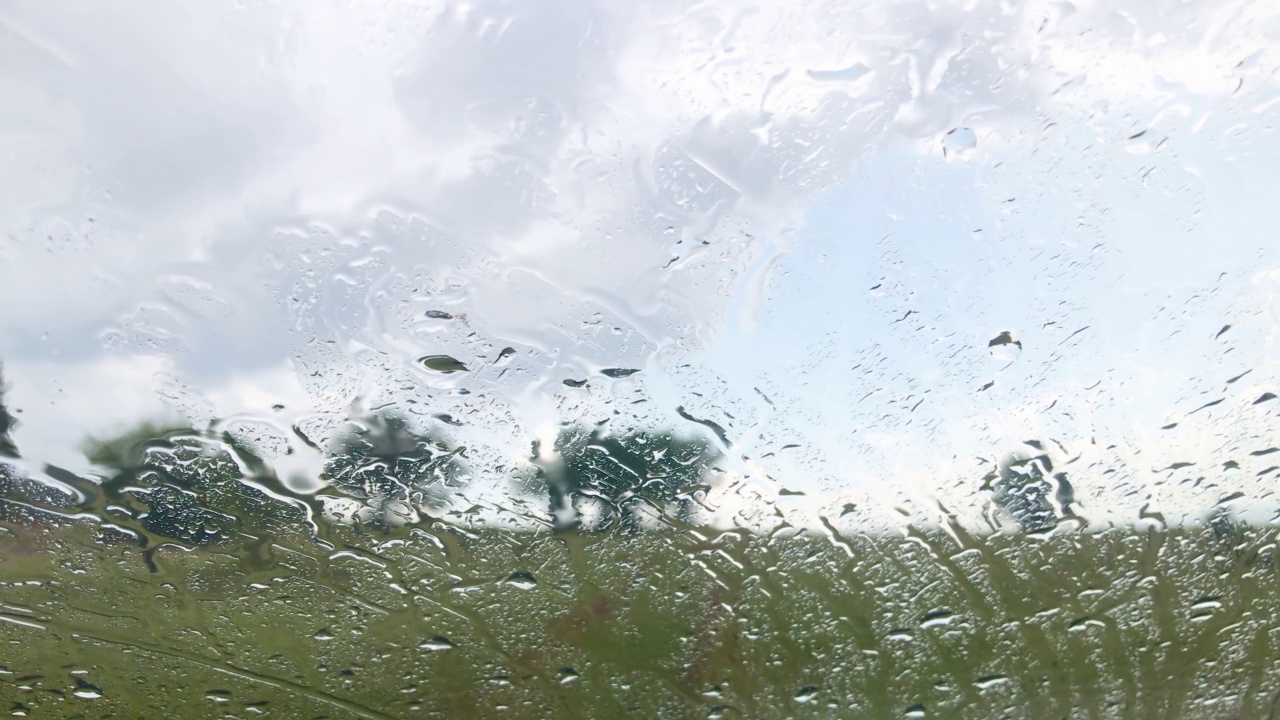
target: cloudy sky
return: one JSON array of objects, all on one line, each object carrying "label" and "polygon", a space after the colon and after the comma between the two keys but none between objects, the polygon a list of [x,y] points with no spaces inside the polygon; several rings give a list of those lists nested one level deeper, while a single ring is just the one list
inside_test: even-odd
[{"label": "cloudy sky", "polygon": [[[535,438],[564,421],[701,429],[681,413],[724,427],[732,461],[714,502],[733,522],[761,522],[777,508],[798,524],[836,515],[847,502],[865,509],[840,523],[957,513],[977,518],[981,478],[999,458],[1039,439],[1069,471],[1085,516],[1096,523],[1207,512],[1232,495],[1231,507],[1268,518],[1277,503],[1277,402],[1254,402],[1280,386],[1280,169],[1280,11],[1270,2],[913,2],[849,3],[323,2],[121,4],[16,0],[0,14],[0,354],[27,473],[52,463],[87,473],[84,438],[112,436],[145,419],[227,428],[281,454],[294,424],[323,439],[358,407],[393,407],[471,447],[483,487],[500,488]],[[301,447],[282,467],[306,490],[317,466]],[[459,358],[468,371],[441,375],[417,362],[434,353]],[[617,380],[599,372],[610,367],[642,370]]]}]

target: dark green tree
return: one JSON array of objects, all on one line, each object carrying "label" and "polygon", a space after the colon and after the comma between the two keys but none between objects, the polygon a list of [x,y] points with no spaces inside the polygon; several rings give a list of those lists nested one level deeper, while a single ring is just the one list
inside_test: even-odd
[{"label": "dark green tree", "polygon": [[697,492],[707,489],[705,474],[723,455],[704,436],[679,434],[670,430],[636,430],[614,437],[601,427],[587,428],[575,425],[561,429],[550,452],[534,442],[532,459],[547,496],[554,530],[582,529],[597,532],[616,526],[631,532],[644,528],[646,517],[665,522],[687,522],[691,519]]},{"label": "dark green tree", "polygon": [[340,493],[360,501],[367,509],[366,518],[371,525],[386,527],[415,522],[419,511],[446,508],[450,499],[467,481],[467,473],[462,457],[464,448],[451,448],[443,439],[413,428],[407,420],[394,414],[372,413],[349,422],[334,442],[322,476]]},{"label": "dark green tree", "polygon": [[[276,542],[298,543],[327,529],[321,526],[325,506],[313,495],[297,494],[279,479],[274,469],[248,446],[226,433],[214,434],[185,427],[165,427],[144,423],[117,437],[85,442],[86,458],[107,472],[100,478],[82,478],[57,468],[49,469],[56,479],[71,485],[86,499],[82,506],[140,534],[144,547],[166,540],[189,546]],[[375,412],[350,421],[334,441],[328,444],[323,474],[338,493],[360,501],[366,511],[355,519],[373,526],[388,527],[411,521],[415,509],[441,506],[465,478],[458,450],[449,450],[443,442],[417,433],[400,417]]]},{"label": "dark green tree", "polygon": [[19,454],[12,438],[12,430],[17,424],[15,419],[10,413],[5,402],[5,393],[6,389],[4,381],[3,365],[0,365],[0,457],[18,458]]},{"label": "dark green tree", "polygon": [[1055,472],[1053,461],[1040,441],[1027,441],[1027,445],[1035,452],[1018,451],[1010,454],[1000,461],[997,471],[987,477],[983,489],[991,491],[993,504],[1008,517],[1015,521],[1024,532],[1032,533],[1050,531],[1062,518],[1073,516],[1074,490],[1065,472]]},{"label": "dark green tree", "polygon": [[150,535],[192,546],[225,544],[243,540],[256,541],[293,539],[298,541],[309,533],[301,503],[284,502],[259,488],[267,488],[280,497],[282,488],[271,478],[252,472],[253,462],[245,462],[246,449],[189,428],[165,428],[145,423],[122,435],[105,441],[92,440],[86,443],[86,457],[108,473],[96,483],[60,471],[88,500],[87,504],[126,527],[131,524]]}]

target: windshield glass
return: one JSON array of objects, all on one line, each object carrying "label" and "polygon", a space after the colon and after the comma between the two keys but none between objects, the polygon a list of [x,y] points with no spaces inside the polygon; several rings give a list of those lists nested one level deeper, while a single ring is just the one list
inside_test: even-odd
[{"label": "windshield glass", "polygon": [[1280,379],[1280,138],[1280,6],[1268,1],[936,2],[283,2],[71,3],[11,0],[0,11],[0,711],[28,717],[1251,718],[1280,713],[1280,561],[1277,557]]}]

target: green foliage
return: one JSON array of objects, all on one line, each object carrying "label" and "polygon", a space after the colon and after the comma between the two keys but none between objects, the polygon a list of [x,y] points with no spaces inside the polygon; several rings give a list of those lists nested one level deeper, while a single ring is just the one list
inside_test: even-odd
[{"label": "green foliage", "polygon": [[595,532],[615,526],[631,531],[642,529],[646,517],[662,522],[688,522],[692,516],[696,494],[706,489],[706,475],[721,455],[719,451],[701,435],[682,435],[670,430],[637,430],[614,437],[600,428],[565,427],[558,435],[552,452],[546,454],[535,442],[532,458],[545,485],[556,530],[584,527]]},{"label": "green foliage", "polygon": [[[1233,555],[1212,527],[1117,529],[1095,534],[1060,532],[1038,539],[1001,533],[978,539],[957,528],[907,527],[907,535],[825,537],[784,529],[767,535],[699,528],[639,533],[538,533],[432,525],[394,541],[345,528],[332,538],[340,552],[273,538],[280,562],[266,569],[246,559],[249,547],[156,551],[157,574],[139,567],[134,546],[103,547],[70,522],[22,542],[0,534],[0,585],[6,592],[0,630],[7,639],[0,697],[27,705],[29,717],[196,717],[267,712],[288,717],[838,718],[899,716],[920,705],[930,717],[1267,718],[1280,678],[1273,635],[1280,619],[1275,529],[1233,525]],[[74,696],[80,681],[101,689],[92,701]]]},{"label": "green foliage", "polygon": [[144,421],[117,436],[104,439],[90,437],[83,442],[82,449],[86,458],[93,464],[118,472],[140,469],[147,464],[149,451],[153,448],[167,446],[170,438],[181,436],[196,436],[196,431],[189,427],[173,424],[162,424]]},{"label": "green foliage", "polygon": [[226,444],[190,431],[161,430],[155,426],[140,426],[115,439],[92,444],[89,449],[90,460],[111,471],[96,490],[115,506],[115,516],[128,515],[149,535],[179,542],[187,546],[222,545],[237,541],[254,540],[263,535],[291,536],[303,532],[303,513],[297,506],[279,501],[247,481],[236,456]]},{"label": "green foliage", "polygon": [[0,365],[0,457],[9,457],[14,458],[18,457],[18,452],[11,435],[13,429],[17,424],[15,419],[10,413],[5,403],[5,391],[3,365]]},{"label": "green foliage", "polygon": [[[141,537],[144,548],[172,540],[189,547],[259,542],[263,537],[300,537],[326,531],[317,524],[323,509],[316,497],[296,494],[280,481],[269,464],[227,432],[217,438],[193,429],[143,423],[114,438],[87,440],[83,448],[88,459],[107,472],[99,482],[52,468],[64,480],[90,499],[85,509],[106,513],[108,504],[113,522]],[[376,413],[352,421],[333,444],[325,461],[324,476],[338,493],[361,501],[367,511],[356,519],[378,528],[401,524],[418,508],[443,506],[467,478],[459,449],[450,450],[440,439],[415,432],[401,417]]]},{"label": "green foliage", "polygon": [[419,509],[446,507],[452,494],[462,487],[468,479],[460,448],[450,448],[443,438],[416,430],[403,418],[391,414],[373,413],[350,423],[335,444],[331,455],[326,461],[323,476],[338,491],[368,505],[371,524],[384,527],[414,522]]},{"label": "green foliage", "polygon": [[1065,472],[1054,472],[1054,464],[1049,454],[1043,451],[1043,443],[1031,441],[1026,444],[1036,452],[1018,452],[1007,455],[1000,463],[996,473],[988,476],[984,489],[992,491],[992,502],[1025,532],[1036,533],[1051,530],[1061,519],[1072,515],[1071,507],[1075,501],[1074,492]]},{"label": "green foliage", "polygon": [[306,522],[305,502],[289,503],[272,496],[261,488],[278,484],[251,451],[233,442],[230,437],[216,438],[189,428],[144,422],[113,438],[87,440],[84,446],[86,457],[106,472],[97,482],[55,469],[63,480],[89,498],[84,507],[111,519],[114,525],[137,536],[150,553],[163,543],[175,542],[185,547],[256,545],[263,538],[302,538],[312,534]]}]

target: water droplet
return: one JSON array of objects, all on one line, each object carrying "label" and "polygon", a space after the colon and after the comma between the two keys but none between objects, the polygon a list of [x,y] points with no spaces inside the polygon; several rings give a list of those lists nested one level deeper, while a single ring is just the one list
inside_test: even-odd
[{"label": "water droplet", "polygon": [[921,628],[926,628],[941,625],[947,625],[951,623],[955,617],[953,613],[948,610],[936,610],[930,612],[925,615],[921,623]]},{"label": "water droplet", "polygon": [[1022,344],[1020,340],[1015,339],[1009,331],[1003,331],[988,342],[988,347],[994,360],[1002,362],[1011,362],[1019,356],[1022,350]]},{"label": "water droplet", "polygon": [[519,571],[511,574],[506,580],[507,583],[520,589],[531,589],[537,586],[537,582],[534,576],[527,572]]},{"label": "water droplet", "polygon": [[426,651],[443,651],[453,649],[455,646],[453,642],[442,636],[435,636],[429,640],[420,643],[419,649]]},{"label": "water droplet", "polygon": [[442,373],[448,374],[461,371],[467,371],[468,369],[462,362],[448,355],[431,355],[419,358],[419,363],[423,365],[426,369]]},{"label": "water droplet", "polygon": [[992,347],[1008,345],[1015,345],[1021,348],[1021,342],[1014,339],[1009,331],[1003,331],[994,338],[989,341],[988,346]]},{"label": "water droplet", "polygon": [[571,683],[579,679],[580,675],[574,668],[564,667],[559,672],[559,683],[563,685]]},{"label": "water droplet", "polygon": [[97,699],[102,697],[103,693],[101,688],[93,684],[77,678],[77,688],[73,693],[74,696],[82,699]]},{"label": "water droplet", "polygon": [[817,698],[818,692],[818,686],[805,686],[793,697],[797,702],[802,704],[812,702]]},{"label": "water droplet", "polygon": [[1224,605],[1217,596],[1206,596],[1198,599],[1190,608],[1191,614],[1189,619],[1193,622],[1203,622],[1212,618],[1216,611],[1220,610]]},{"label": "water droplet", "polygon": [[942,142],[944,157],[965,157],[976,148],[977,141],[976,134],[972,129],[965,127],[957,127],[949,131],[943,138]]},{"label": "water droplet", "polygon": [[629,368],[607,368],[600,371],[603,375],[613,378],[623,378],[628,377],[640,371],[639,369]]},{"label": "water droplet", "polygon": [[1008,678],[1003,675],[986,675],[978,678],[974,685],[980,689],[986,689],[1007,682]]}]

